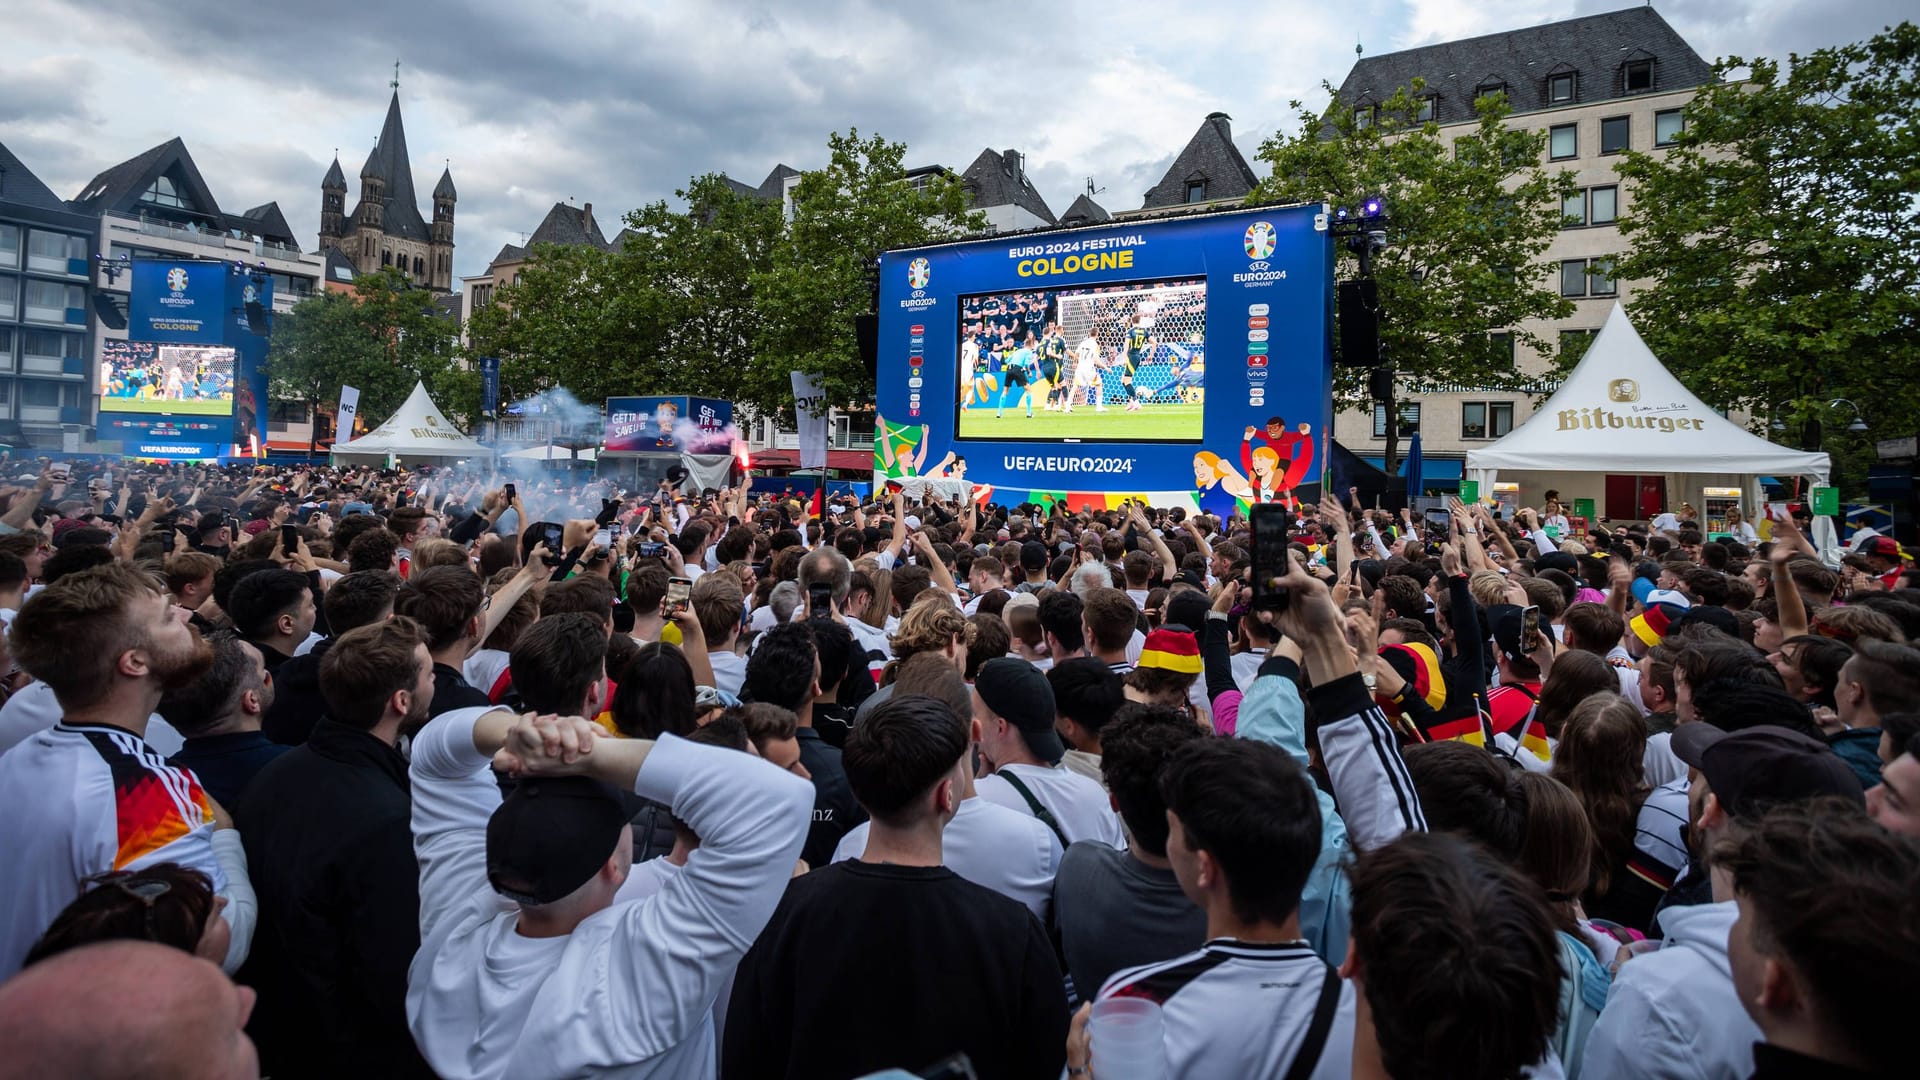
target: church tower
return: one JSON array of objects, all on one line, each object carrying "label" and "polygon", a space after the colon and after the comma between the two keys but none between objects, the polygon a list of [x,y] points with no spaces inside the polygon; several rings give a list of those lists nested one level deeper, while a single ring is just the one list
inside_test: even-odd
[{"label": "church tower", "polygon": [[433,215],[430,227],[431,245],[431,287],[437,290],[450,291],[452,286],[452,271],[454,218],[457,196],[448,165],[433,191]]},{"label": "church tower", "polygon": [[335,157],[321,185],[322,203],[320,222],[318,250],[322,252],[341,247],[344,234],[344,201],[347,190],[347,185],[336,153]]}]

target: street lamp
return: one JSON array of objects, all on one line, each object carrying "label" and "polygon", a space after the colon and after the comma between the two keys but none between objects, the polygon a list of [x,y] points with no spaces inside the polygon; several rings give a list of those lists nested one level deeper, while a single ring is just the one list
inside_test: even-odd
[{"label": "street lamp", "polygon": [[1845,430],[1851,433],[1865,433],[1870,429],[1864,421],[1861,411],[1857,405],[1847,399],[1841,398],[1827,402],[1829,408],[1836,408],[1844,404],[1853,413],[1853,419],[1847,426]]}]

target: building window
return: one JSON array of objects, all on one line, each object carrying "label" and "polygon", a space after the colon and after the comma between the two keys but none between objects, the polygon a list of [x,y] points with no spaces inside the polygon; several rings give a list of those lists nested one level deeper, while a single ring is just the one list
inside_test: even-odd
[{"label": "building window", "polygon": [[[0,325],[0,372],[10,373],[14,370],[13,348],[15,332],[12,328]],[[0,388],[8,385],[4,380],[0,380]]]},{"label": "building window", "polygon": [[1561,264],[1560,287],[1561,295],[1567,297],[1583,297],[1587,295],[1587,262],[1583,259],[1563,260]]},{"label": "building window", "polygon": [[0,224],[0,268],[15,269],[19,266],[19,230],[17,226]]},{"label": "building window", "polygon": [[25,321],[61,323],[66,324],[69,309],[80,309],[83,305],[83,290],[79,287],[56,283],[28,280],[25,286]]},{"label": "building window", "polygon": [[1437,113],[1437,96],[1428,95],[1419,98],[1417,120],[1422,123],[1435,121]]},{"label": "building window", "polygon": [[1186,188],[1186,201],[1190,203],[1201,202],[1205,200],[1205,181],[1188,181]]},{"label": "building window", "polygon": [[65,274],[69,273],[69,261],[75,259],[85,260],[85,240],[81,237],[35,229],[30,231],[27,264],[28,270],[52,273]]},{"label": "building window", "polygon": [[17,318],[18,312],[18,292],[17,279],[12,277],[0,277],[0,318],[11,320]]},{"label": "building window", "polygon": [[1578,157],[1578,138],[1577,125],[1568,124],[1550,127],[1550,159],[1555,160],[1564,160]]},{"label": "building window", "polygon": [[1588,224],[1595,225],[1614,224],[1617,218],[1618,187],[1613,185],[1591,188],[1588,193]]},{"label": "building window", "polygon": [[1625,116],[1605,118],[1601,121],[1601,154],[1615,154],[1628,150],[1630,139],[1630,118]]},{"label": "building window", "polygon": [[392,254],[390,249],[383,249],[381,255],[382,267],[392,266]]},{"label": "building window", "polygon": [[22,406],[42,408],[78,407],[78,392],[81,384],[34,380],[21,380],[20,385]]},{"label": "building window", "polygon": [[1572,72],[1549,76],[1549,101],[1554,104],[1570,103],[1575,99],[1576,77]]},{"label": "building window", "polygon": [[1354,125],[1355,130],[1364,130],[1373,126],[1376,118],[1376,105],[1362,105],[1355,108],[1353,113]]},{"label": "building window", "polygon": [[[1420,419],[1420,404],[1416,402],[1400,402],[1398,410],[1398,434],[1403,437],[1416,433],[1419,429]],[[1386,438],[1386,405],[1377,402],[1373,408],[1373,438]]]},{"label": "building window", "polygon": [[82,355],[84,339],[79,336],[39,330],[26,330],[22,332],[23,355],[29,358],[57,364],[68,358],[78,358]]},{"label": "building window", "polygon": [[1486,353],[1484,363],[1490,368],[1502,370],[1512,370],[1516,365],[1516,348],[1513,334],[1509,331],[1499,331],[1488,335],[1486,341]]},{"label": "building window", "polygon": [[1591,296],[1612,296],[1617,292],[1617,286],[1612,277],[1613,269],[1613,260],[1610,256],[1588,260],[1588,291]]},{"label": "building window", "polygon": [[1563,200],[1563,228],[1571,228],[1586,225],[1586,191],[1578,190],[1566,196]]},{"label": "building window", "polygon": [[191,209],[190,203],[176,190],[172,177],[163,175],[157,178],[141,197],[140,201],[156,206],[179,209]]},{"label": "building window", "polygon": [[1626,63],[1624,70],[1624,91],[1630,94],[1651,91],[1654,83],[1654,62],[1650,60],[1639,60]]},{"label": "building window", "polygon": [[1462,404],[1461,425],[1461,439],[1482,440],[1488,438],[1487,423],[1487,404],[1483,402],[1466,402]]},{"label": "building window", "polygon": [[415,276],[422,276],[424,272],[424,259],[417,255],[413,257],[413,269],[412,271]]},{"label": "building window", "polygon": [[1564,329],[1559,332],[1559,351],[1562,362],[1568,364],[1577,363],[1599,331],[1591,329]]},{"label": "building window", "polygon": [[[1683,128],[1683,114],[1681,109],[1658,111],[1654,117],[1655,146],[1668,146],[1674,143]],[[5,257],[0,254],[0,260]]]},{"label": "building window", "polygon": [[1505,82],[1495,81],[1489,81],[1478,86],[1475,91],[1476,100],[1482,98],[1505,93],[1507,88]]}]

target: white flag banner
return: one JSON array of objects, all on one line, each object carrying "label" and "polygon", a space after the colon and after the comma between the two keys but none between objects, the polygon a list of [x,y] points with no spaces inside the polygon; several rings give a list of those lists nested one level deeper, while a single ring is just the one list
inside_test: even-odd
[{"label": "white flag banner", "polygon": [[345,442],[352,440],[360,393],[358,389],[343,384],[336,413],[335,442]]},{"label": "white flag banner", "polygon": [[791,383],[796,400],[797,424],[800,464],[802,468],[825,468],[828,440],[828,417],[826,412],[824,395],[819,376],[791,372]]}]

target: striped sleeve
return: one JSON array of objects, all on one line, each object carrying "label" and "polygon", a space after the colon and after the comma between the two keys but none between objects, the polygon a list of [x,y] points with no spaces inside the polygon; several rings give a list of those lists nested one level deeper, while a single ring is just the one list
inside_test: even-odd
[{"label": "striped sleeve", "polygon": [[1319,740],[1336,801],[1354,847],[1363,851],[1388,843],[1406,831],[1425,831],[1426,825],[1414,787],[1400,754],[1394,729],[1383,711],[1373,701],[1360,674],[1354,673],[1309,691],[1308,701],[1319,720]]}]

